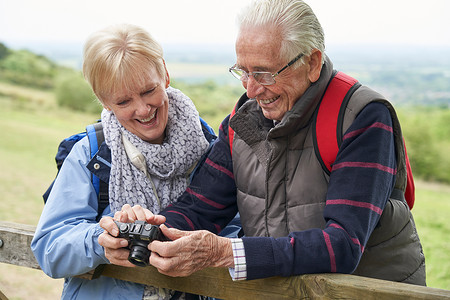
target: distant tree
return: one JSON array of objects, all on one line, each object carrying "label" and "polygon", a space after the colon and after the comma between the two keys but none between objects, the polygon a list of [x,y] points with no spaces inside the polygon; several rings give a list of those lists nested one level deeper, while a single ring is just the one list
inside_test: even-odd
[{"label": "distant tree", "polygon": [[4,68],[13,71],[20,73],[30,73],[34,76],[39,77],[51,77],[54,75],[57,65],[44,56],[37,55],[27,50],[17,50],[19,51],[14,51],[9,55],[6,58],[3,63]]},{"label": "distant tree", "polygon": [[43,56],[37,55],[27,50],[23,50],[13,51],[9,50],[9,54],[0,61],[0,67],[2,71],[0,74],[0,79],[16,84],[42,88],[53,88],[53,79],[59,67],[49,59]]},{"label": "distant tree", "polygon": [[95,113],[100,113],[102,108],[96,98],[87,82],[85,81],[80,72],[71,71],[61,76],[57,81],[55,91],[57,101],[59,106],[65,107],[79,111]]},{"label": "distant tree", "polygon": [[0,60],[1,60],[9,54],[9,50],[4,44],[0,42]]},{"label": "distant tree", "polygon": [[200,114],[201,117],[203,118],[216,130],[218,129],[219,125],[225,116],[229,114],[237,101],[242,94],[244,90],[240,84],[230,85],[222,85],[210,80],[197,83],[188,83],[184,81],[172,80],[171,85],[176,88],[179,89],[189,97],[191,98]]},{"label": "distant tree", "polygon": [[404,136],[408,153],[412,168],[415,177],[430,181],[437,181],[450,183],[450,174],[448,171],[450,168],[450,157],[447,150],[450,149],[450,110],[447,108],[444,109],[435,107],[417,106],[397,110],[400,119],[402,124],[402,132]]}]

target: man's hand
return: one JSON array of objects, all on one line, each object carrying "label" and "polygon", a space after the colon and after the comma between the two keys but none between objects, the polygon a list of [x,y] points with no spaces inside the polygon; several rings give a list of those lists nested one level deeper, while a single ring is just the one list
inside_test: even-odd
[{"label": "man's hand", "polygon": [[128,261],[129,251],[130,250],[123,248],[128,246],[128,240],[121,238],[116,238],[119,233],[118,228],[114,221],[115,220],[121,222],[131,223],[137,220],[142,220],[154,225],[160,225],[165,221],[165,217],[160,215],[155,215],[147,209],[137,206],[132,207],[126,203],[122,208],[122,210],[115,213],[114,219],[110,217],[104,217],[100,220],[99,224],[105,231],[99,236],[98,241],[100,245],[104,248],[106,258],[113,264],[128,267],[135,267],[135,265]]},{"label": "man's hand", "polygon": [[234,263],[231,242],[228,238],[220,237],[208,231],[203,230],[195,231],[182,231],[172,228],[167,228],[165,225],[161,225],[161,229],[165,236],[173,241],[168,242],[154,241],[147,246],[151,251],[150,264],[156,267],[160,273],[174,277],[187,276],[199,270],[209,267],[233,267]]}]

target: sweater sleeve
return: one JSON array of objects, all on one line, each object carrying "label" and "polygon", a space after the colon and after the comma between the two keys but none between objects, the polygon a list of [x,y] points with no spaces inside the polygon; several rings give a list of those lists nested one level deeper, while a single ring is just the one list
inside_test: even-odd
[{"label": "sweater sleeve", "polygon": [[274,276],[288,276],[309,273],[327,273],[331,272],[346,273],[351,273],[356,269],[367,242],[378,222],[395,183],[396,165],[396,157],[394,137],[392,127],[392,120],[388,109],[382,103],[371,103],[362,110],[345,134],[339,151],[332,169],[323,216],[326,222],[325,229],[315,228],[298,232],[291,232],[289,236],[280,238],[262,237],[243,237],[247,266],[247,279],[253,279]]},{"label": "sweater sleeve", "polygon": [[170,205],[159,214],[166,216],[166,225],[185,230],[192,230],[205,229],[217,234],[233,219],[237,212],[236,193],[230,149],[228,139],[228,124],[229,116],[227,116],[220,126],[218,139],[214,143],[210,152],[192,180],[189,186],[183,194],[179,197],[174,205]]}]

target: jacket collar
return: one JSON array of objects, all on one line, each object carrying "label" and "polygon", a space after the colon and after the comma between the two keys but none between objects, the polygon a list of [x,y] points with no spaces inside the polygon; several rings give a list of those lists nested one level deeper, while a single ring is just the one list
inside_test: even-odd
[{"label": "jacket collar", "polygon": [[316,82],[312,83],[302,96],[297,100],[292,109],[287,112],[286,113],[281,121],[269,134],[270,138],[274,138],[285,135],[293,131],[299,130],[310,124],[315,110],[316,110],[325,91],[333,71],[333,66],[331,60],[325,55],[325,61],[319,78]]},{"label": "jacket collar", "polygon": [[97,152],[89,162],[87,165],[88,170],[95,175],[101,180],[106,183],[109,183],[109,178],[111,166],[111,151],[104,141]]}]

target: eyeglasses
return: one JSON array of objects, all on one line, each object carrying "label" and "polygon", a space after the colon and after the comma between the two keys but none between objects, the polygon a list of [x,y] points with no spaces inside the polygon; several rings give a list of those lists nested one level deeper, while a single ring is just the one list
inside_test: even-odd
[{"label": "eyeglasses", "polygon": [[269,72],[247,72],[241,69],[235,67],[237,66],[235,65],[229,68],[229,71],[234,77],[243,82],[247,82],[250,75],[260,84],[263,85],[271,85],[276,83],[275,78],[277,76],[283,71],[287,68],[293,64],[303,56],[303,52],[302,54],[300,54],[292,60],[280,70],[277,72],[273,74]]}]

